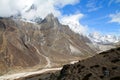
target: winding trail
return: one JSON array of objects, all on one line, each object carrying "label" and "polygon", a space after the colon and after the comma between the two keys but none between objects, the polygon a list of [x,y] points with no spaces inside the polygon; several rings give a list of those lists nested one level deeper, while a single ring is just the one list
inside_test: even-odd
[{"label": "winding trail", "polygon": [[27,76],[39,74],[51,71],[55,71],[63,69],[62,68],[61,66],[60,68],[56,68],[44,69],[38,71],[30,72],[26,72],[13,74],[0,76],[0,80],[13,80],[24,77],[28,77]]},{"label": "winding trail", "polygon": [[46,56],[40,53],[40,52],[37,48],[37,46],[36,48],[33,44],[32,46],[34,47],[38,54],[42,56],[46,59],[47,63],[47,65],[43,68],[50,68],[51,67],[51,63],[50,59]]},{"label": "winding trail", "polygon": [[[51,63],[50,59],[46,56],[40,53],[38,49],[38,48],[31,44],[35,49],[39,55],[43,56],[46,60],[47,62],[46,66],[42,69],[37,71],[25,72],[18,73],[12,74],[6,74],[2,76],[0,76],[0,80],[13,80],[18,79],[24,77],[26,77],[32,75],[41,74],[47,72],[60,70],[63,68],[61,67],[55,68],[51,68]],[[78,61],[74,61],[70,62],[70,64],[73,64],[77,62]]]},{"label": "winding trail", "polygon": [[5,34],[5,32],[2,33],[4,34],[0,34],[1,35],[3,36],[0,36],[0,38],[1,38],[3,42],[2,41],[2,46],[0,48],[0,53],[2,53],[5,49],[7,44]]},{"label": "winding trail", "polygon": [[[51,62],[49,58],[50,57],[48,57],[44,55],[46,59],[47,63],[48,64],[44,67],[47,68],[47,67],[50,68],[51,66]],[[42,49],[44,48],[41,48],[43,52],[44,53],[46,52]]]},{"label": "winding trail", "polygon": [[45,68],[50,68],[51,67],[51,63],[49,58],[45,56],[45,57],[47,61],[47,66],[46,64]]},{"label": "winding trail", "polygon": [[[47,72],[61,70],[63,68],[61,67],[57,68],[46,68],[41,70],[29,72],[24,72],[12,74],[8,74],[7,76],[7,74],[2,76],[0,76],[0,80],[13,80],[18,79],[24,77],[26,77],[32,75],[41,74]],[[73,61],[71,62],[69,63],[71,64],[73,64],[79,61]]]},{"label": "winding trail", "polygon": [[50,71],[54,71],[63,69],[61,68],[63,67],[57,68],[51,68],[51,63],[50,59],[46,56],[40,53],[40,52],[37,47],[36,47],[32,44],[31,44],[35,49],[39,55],[45,58],[47,62],[46,67],[45,65],[44,69],[37,71],[29,72],[25,72],[13,74],[11,74],[0,76],[0,80],[12,80],[20,78],[25,77],[32,75],[44,73]]}]

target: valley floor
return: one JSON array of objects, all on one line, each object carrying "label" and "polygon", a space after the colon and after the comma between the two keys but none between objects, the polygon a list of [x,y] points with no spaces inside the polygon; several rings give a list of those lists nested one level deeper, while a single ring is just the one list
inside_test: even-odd
[{"label": "valley floor", "polygon": [[61,70],[63,68],[62,67],[58,68],[50,68],[46,69],[48,68],[37,71],[29,72],[15,73],[17,74],[4,75],[0,77],[0,80],[12,80],[24,77],[28,77],[27,76],[39,74],[47,72]]},{"label": "valley floor", "polygon": [[[29,76],[34,75],[41,74],[46,72],[57,71],[62,69],[62,67],[57,67],[59,68],[45,68],[37,71],[25,72],[18,73],[12,74],[6,74],[2,76],[0,76],[0,80],[12,80],[19,79],[20,78]],[[71,64],[73,64],[79,61],[73,61],[71,62],[69,63]]]}]

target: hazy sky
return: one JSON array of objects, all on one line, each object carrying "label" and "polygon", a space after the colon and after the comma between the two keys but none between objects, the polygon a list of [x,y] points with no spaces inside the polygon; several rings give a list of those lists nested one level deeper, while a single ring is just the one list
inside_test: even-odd
[{"label": "hazy sky", "polygon": [[[112,34],[119,35],[120,33],[120,0],[1,0],[0,3],[0,16],[2,17],[6,17],[19,13],[21,14],[23,18],[25,18],[29,20],[35,17],[39,17],[44,18],[47,14],[52,13],[57,17],[58,17],[61,22],[65,24],[70,24],[71,28],[78,32],[82,33],[95,32],[99,32],[103,34]],[[73,23],[77,25],[77,27],[73,26],[69,22]],[[34,8],[34,9],[29,10],[29,9],[33,4]]]}]

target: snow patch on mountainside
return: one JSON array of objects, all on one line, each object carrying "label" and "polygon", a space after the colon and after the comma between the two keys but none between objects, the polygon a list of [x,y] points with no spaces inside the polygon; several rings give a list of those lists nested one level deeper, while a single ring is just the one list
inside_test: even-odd
[{"label": "snow patch on mountainside", "polygon": [[78,54],[82,52],[81,51],[72,45],[70,45],[70,49],[72,53]]},{"label": "snow patch on mountainside", "polygon": [[86,33],[87,29],[87,27],[81,24],[80,25],[80,20],[83,16],[83,15],[79,13],[80,14],[71,15],[67,16],[63,16],[61,20],[60,18],[61,23],[69,26],[71,30],[75,32],[75,33],[82,34]]},{"label": "snow patch on mountainside", "polygon": [[94,32],[95,33],[90,33],[88,36],[88,37],[93,43],[104,44],[111,44],[116,43],[120,41],[120,38],[114,35],[108,35],[110,34],[106,35],[101,35],[100,33]]}]

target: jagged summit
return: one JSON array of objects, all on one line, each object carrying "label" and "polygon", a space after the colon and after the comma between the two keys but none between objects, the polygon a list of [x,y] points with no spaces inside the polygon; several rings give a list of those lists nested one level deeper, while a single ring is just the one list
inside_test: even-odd
[{"label": "jagged summit", "polygon": [[41,21],[40,26],[41,24],[41,29],[56,29],[56,30],[62,26],[61,22],[60,24],[58,18],[56,17],[51,13],[52,14],[49,14]]},{"label": "jagged summit", "polygon": [[52,22],[59,23],[58,18],[56,17],[51,13],[49,14],[44,18],[43,22]]},{"label": "jagged summit", "polygon": [[54,15],[51,13],[47,15],[46,18],[49,19],[51,18],[54,19]]}]

